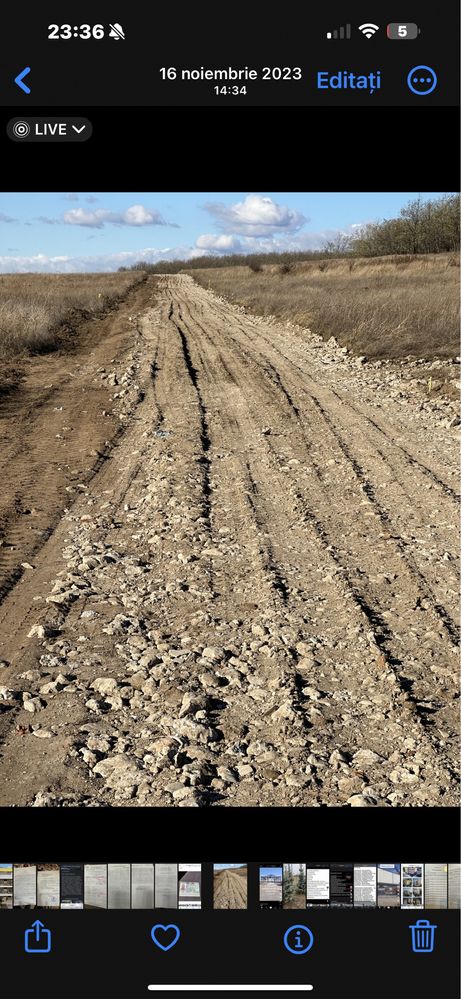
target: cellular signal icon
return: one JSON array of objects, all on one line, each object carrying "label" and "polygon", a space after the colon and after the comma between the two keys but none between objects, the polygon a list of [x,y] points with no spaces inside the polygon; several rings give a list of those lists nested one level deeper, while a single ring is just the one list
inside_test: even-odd
[{"label": "cellular signal icon", "polygon": [[351,39],[351,24],[346,24],[346,27],[342,26],[332,31],[328,31],[326,34],[327,39],[342,40],[347,39]]},{"label": "cellular signal icon", "polygon": [[122,27],[119,23],[110,24],[110,30],[109,37],[118,40],[125,40],[125,35],[124,31]]}]

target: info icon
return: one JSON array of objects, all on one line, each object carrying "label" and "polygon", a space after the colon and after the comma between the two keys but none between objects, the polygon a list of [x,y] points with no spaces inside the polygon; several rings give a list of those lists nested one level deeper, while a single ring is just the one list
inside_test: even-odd
[{"label": "info icon", "polygon": [[313,947],[314,938],[311,930],[305,924],[296,924],[289,927],[284,934],[283,941],[285,947],[290,953],[298,955],[307,953]]}]

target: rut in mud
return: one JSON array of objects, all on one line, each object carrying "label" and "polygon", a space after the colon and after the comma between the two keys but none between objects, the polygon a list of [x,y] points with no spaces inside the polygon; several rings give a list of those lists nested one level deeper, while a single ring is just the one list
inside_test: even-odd
[{"label": "rut in mud", "polygon": [[[134,304],[117,319],[130,338],[110,354],[99,377],[115,377],[111,430],[64,505],[55,500],[52,517],[31,549],[22,536],[5,568],[0,615],[1,800],[3,804],[264,805],[338,805],[452,804],[457,802],[457,515],[455,434],[418,411],[417,402],[369,392],[366,372],[311,334],[253,317],[210,294],[184,275],[147,281]],[[62,388],[63,416],[79,402],[71,385]],[[98,381],[97,363],[89,361],[91,378]]]}]

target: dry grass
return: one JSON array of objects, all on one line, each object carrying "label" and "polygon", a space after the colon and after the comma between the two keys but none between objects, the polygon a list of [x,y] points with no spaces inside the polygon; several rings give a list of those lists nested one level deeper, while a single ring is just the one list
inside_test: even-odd
[{"label": "dry grass", "polygon": [[332,336],[355,353],[372,358],[397,358],[412,355],[429,358],[447,358],[459,354],[459,255],[440,254],[414,257],[346,258],[296,263],[287,270],[283,265],[266,265],[256,274],[245,266],[190,271],[195,280],[233,302],[244,305],[256,314],[276,316],[310,328],[326,339]]},{"label": "dry grass", "polygon": [[144,275],[139,272],[122,273],[53,275],[43,274],[13,274],[0,276],[0,359],[5,360],[27,353],[37,353],[53,349],[59,344],[60,328],[64,322],[75,325],[78,320],[98,314],[127,292],[129,288],[143,279]]}]

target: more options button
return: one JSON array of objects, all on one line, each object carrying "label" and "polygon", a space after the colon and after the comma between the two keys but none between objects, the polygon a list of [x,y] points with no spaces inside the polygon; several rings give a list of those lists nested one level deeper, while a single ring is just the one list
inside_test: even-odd
[{"label": "more options button", "polygon": [[79,142],[86,141],[92,135],[93,129],[91,122],[86,118],[70,116],[61,117],[20,116],[10,119],[7,125],[7,133],[9,138],[18,142]]}]

